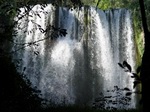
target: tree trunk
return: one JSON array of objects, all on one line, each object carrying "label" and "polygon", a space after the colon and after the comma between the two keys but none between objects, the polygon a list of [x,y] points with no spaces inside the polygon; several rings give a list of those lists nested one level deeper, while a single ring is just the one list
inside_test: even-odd
[{"label": "tree trunk", "polygon": [[143,112],[148,112],[148,111],[150,107],[150,103],[149,105],[150,99],[150,93],[149,89],[150,83],[150,40],[148,28],[147,23],[146,15],[145,13],[144,0],[139,0],[141,10],[142,22],[144,32],[145,42],[145,49],[142,59],[142,67],[141,71],[142,87],[142,92],[143,108]]}]

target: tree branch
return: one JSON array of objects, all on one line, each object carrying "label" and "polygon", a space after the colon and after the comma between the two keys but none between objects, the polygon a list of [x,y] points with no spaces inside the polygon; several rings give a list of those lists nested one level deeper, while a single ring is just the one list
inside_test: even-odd
[{"label": "tree branch", "polygon": [[[144,0],[139,0],[139,2],[141,10],[139,11],[141,11],[142,21],[143,28],[145,36],[146,35],[147,35],[148,31],[148,28],[146,15],[144,3]],[[147,37],[147,36],[144,37],[148,38]]]}]

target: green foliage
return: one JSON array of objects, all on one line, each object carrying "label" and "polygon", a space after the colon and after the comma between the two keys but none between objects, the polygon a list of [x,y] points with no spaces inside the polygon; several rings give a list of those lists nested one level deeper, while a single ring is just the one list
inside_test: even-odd
[{"label": "green foliage", "polygon": [[39,94],[39,91],[35,90],[37,89],[32,89],[29,80],[28,83],[26,83],[21,75],[17,73],[16,68],[12,62],[11,63],[11,58],[9,57],[4,56],[0,56],[0,67],[1,75],[0,82],[1,90],[0,97],[1,101],[0,106],[1,107],[0,110],[2,112],[29,112],[33,111],[34,112],[39,110],[40,108],[42,99],[39,98],[37,94]]},{"label": "green foliage", "polygon": [[27,82],[24,81],[22,76],[18,73],[15,66],[12,62],[12,60],[10,54],[8,54],[9,48],[10,47],[9,45],[12,38],[12,35],[14,24],[13,18],[17,12],[16,2],[12,0],[13,1],[4,0],[6,1],[1,0],[0,3],[0,46],[0,69],[1,75],[0,82],[1,90],[0,97],[1,101],[0,106],[1,107],[0,110],[2,112],[21,112],[19,111],[25,112],[29,112],[39,110],[39,107],[40,109],[42,99],[37,96],[39,95],[36,95],[40,92],[35,89],[31,88],[31,85],[29,81]]},{"label": "green foliage", "polygon": [[[139,1],[137,0],[100,0],[99,5],[98,3],[98,8],[103,10],[120,8],[127,8],[131,10],[133,18],[133,23],[135,38],[137,49],[137,58],[138,66],[141,62],[141,58],[143,55],[144,50],[143,37],[141,36],[142,32],[143,29],[141,23],[142,25],[141,20],[142,22],[141,18],[140,11]],[[87,2],[86,0],[82,0],[84,4],[88,5],[97,6],[97,4],[99,0],[90,0]],[[149,18],[150,18],[150,11],[149,13],[150,7],[150,2],[149,0],[145,0],[146,10],[147,18]],[[148,19],[147,24],[148,22],[149,29],[150,27],[150,19]]]},{"label": "green foliage", "polygon": [[[64,112],[71,112],[69,111],[75,112],[79,111],[90,112],[105,112],[107,111],[93,110],[88,108],[66,107],[51,108],[43,109],[41,107],[41,103],[42,99],[41,99],[36,95],[40,93],[40,92],[35,89],[31,88],[31,85],[29,81],[25,82],[21,76],[21,75],[16,72],[16,69],[14,65],[11,61],[10,57],[4,56],[6,55],[1,47],[0,48],[0,62],[1,76],[0,83],[1,89],[0,98],[1,100],[0,107],[2,107],[0,111],[3,112],[8,112],[12,111],[17,112],[39,112],[47,112],[51,110],[57,112]],[[33,4],[41,3],[45,3],[47,1],[41,0],[0,0],[0,31],[0,44],[2,45],[5,40],[11,40],[11,36],[12,30],[14,23],[13,19],[19,10],[19,7],[23,6],[27,6]],[[139,7],[138,0],[101,0],[98,6],[98,8],[105,10],[111,8],[127,8],[131,9],[133,14],[134,20],[134,29],[137,42],[138,47],[141,56],[143,52],[143,47],[142,38],[138,35],[140,35],[142,31],[140,15],[139,14]],[[85,5],[91,5],[96,6],[98,1],[99,0],[82,0],[79,2],[73,2],[70,0],[53,0],[51,1],[57,5],[63,5],[67,6],[68,5],[72,6],[74,5],[76,6],[81,5],[82,1]],[[150,0],[145,0],[147,16],[149,18],[150,16],[149,9],[150,11]],[[61,28],[56,29],[54,28],[57,32],[57,33],[63,36],[67,33],[65,29],[59,29]],[[120,67],[121,66],[130,72],[132,71],[131,67],[126,63],[120,64]],[[137,74],[131,73],[132,74],[131,78],[135,78],[134,85],[135,86],[138,84],[137,79]],[[128,92],[127,97],[131,95],[131,94],[132,93]],[[88,18],[85,23],[88,24]],[[150,25],[150,20],[148,20],[148,24]],[[124,87],[124,90],[129,91],[126,87],[126,90]],[[28,43],[26,44],[30,44],[32,43]],[[119,112],[123,112],[125,111],[121,111]]]}]

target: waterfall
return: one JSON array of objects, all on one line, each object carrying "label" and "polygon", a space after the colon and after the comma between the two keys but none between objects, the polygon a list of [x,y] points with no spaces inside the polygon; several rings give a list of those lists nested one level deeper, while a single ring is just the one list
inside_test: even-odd
[{"label": "waterfall", "polygon": [[[24,75],[30,80],[33,87],[37,87],[41,91],[42,97],[56,104],[60,104],[65,102],[65,104],[75,104],[86,105],[91,103],[99,94],[101,92],[105,93],[105,91],[110,90],[116,85],[121,88],[127,87],[132,89],[133,85],[133,81],[130,76],[130,74],[126,73],[116,64],[125,60],[134,68],[135,66],[135,50],[133,33],[131,15],[129,10],[125,9],[116,9],[103,11],[98,9],[97,10],[93,7],[83,7],[80,9],[70,9],[63,7],[55,8],[49,4],[44,9],[41,9],[40,5],[35,5],[29,13],[29,14],[23,17],[22,16],[25,12],[24,8],[19,9],[21,10],[20,14],[15,18],[18,22],[18,23],[15,29],[18,33],[14,38],[14,43],[21,43],[25,45],[29,43],[43,39],[43,41],[40,41],[31,46],[29,45],[21,49],[20,50],[21,44],[15,44],[13,47],[13,51],[19,49],[13,57],[14,60],[17,59],[21,61],[18,63],[18,71],[22,72],[24,68]],[[67,29],[67,34],[65,37],[61,37],[61,36],[54,40],[51,40],[51,31],[45,34],[40,32],[40,28],[45,29],[50,25],[53,25],[60,28]],[[133,94],[131,108],[135,106],[135,99]],[[39,14],[37,15],[33,14],[33,10]]]}]

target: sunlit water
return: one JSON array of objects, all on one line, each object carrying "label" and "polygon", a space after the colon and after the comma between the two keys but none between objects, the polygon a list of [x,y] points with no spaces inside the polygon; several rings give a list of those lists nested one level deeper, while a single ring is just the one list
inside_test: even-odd
[{"label": "sunlit water", "polygon": [[[125,9],[107,10],[109,11],[96,10],[92,7],[82,7],[80,10],[78,9],[73,10],[61,7],[57,9],[50,5],[49,5],[42,10],[39,5],[33,6],[33,10],[40,15],[34,15],[32,11],[28,14],[32,16],[26,16],[20,20],[18,20],[18,27],[14,28],[19,32],[15,38],[14,36],[14,42],[19,43],[27,43],[37,41],[43,38],[48,37],[50,38],[36,43],[38,45],[32,45],[20,50],[13,56],[14,60],[17,59],[21,59],[19,65],[18,71],[22,72],[25,67],[24,75],[31,81],[33,87],[37,86],[37,89],[41,90],[42,98],[49,100],[54,103],[59,104],[65,103],[66,104],[80,104],[87,105],[91,104],[96,97],[98,97],[99,93],[101,92],[105,93],[107,90],[111,90],[116,85],[121,88],[127,87],[132,89],[133,85],[133,81],[130,77],[130,74],[126,73],[118,66],[118,62],[122,63],[125,59],[134,69],[135,65],[135,50],[133,32],[132,26],[131,15],[129,11]],[[50,40],[51,32],[45,34],[40,32],[39,25],[42,29],[46,29],[50,25],[54,25],[54,26],[66,29],[68,34],[64,37],[60,37],[54,41]],[[130,107],[133,108],[135,107],[135,99],[133,94],[132,99]],[[14,51],[22,46],[16,44],[13,48]],[[24,9],[22,8],[19,17],[24,14]],[[17,20],[17,16],[15,19]]]}]

